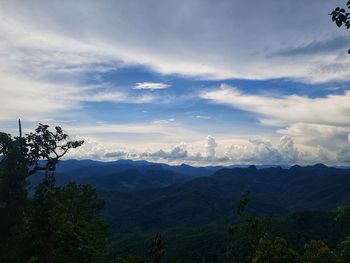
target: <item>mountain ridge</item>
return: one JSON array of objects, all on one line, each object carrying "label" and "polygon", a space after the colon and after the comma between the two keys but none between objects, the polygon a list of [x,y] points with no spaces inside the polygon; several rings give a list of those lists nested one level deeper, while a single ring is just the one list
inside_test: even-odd
[{"label": "mountain ridge", "polygon": [[255,165],[247,168],[224,168],[209,176],[196,178],[187,182],[180,183],[157,189],[150,189],[132,193],[100,192],[101,196],[105,198],[107,205],[106,214],[116,232],[142,231],[146,229],[158,228],[167,228],[179,225],[190,226],[205,224],[234,213],[236,204],[243,192],[250,191],[252,196],[248,210],[256,214],[281,214],[301,210],[333,210],[336,206],[350,202],[350,170],[340,169],[319,165],[305,167],[297,166],[286,169],[279,167],[274,168],[256,169]]}]

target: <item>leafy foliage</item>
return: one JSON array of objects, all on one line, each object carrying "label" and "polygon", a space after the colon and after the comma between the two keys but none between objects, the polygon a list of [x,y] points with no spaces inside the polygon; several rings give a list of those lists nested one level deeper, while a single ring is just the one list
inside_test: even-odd
[{"label": "leafy foliage", "polygon": [[350,262],[350,236],[349,236],[345,238],[346,239],[342,241],[340,245],[341,250],[340,251],[340,257],[343,262]]},{"label": "leafy foliage", "polygon": [[23,138],[17,137],[13,139],[9,134],[0,133],[0,154],[2,157],[0,163],[0,241],[5,241],[10,235],[16,225],[20,225],[22,220],[22,216],[27,200],[27,196],[25,179],[27,175],[27,164],[25,156],[22,152],[26,150],[25,145],[25,141]]},{"label": "leafy foliage", "polygon": [[252,263],[267,263],[265,262],[274,263],[295,263],[299,262],[298,255],[295,251],[287,246],[287,242],[283,239],[278,237],[273,240],[273,241],[262,239],[260,241],[254,256],[253,255]]},{"label": "leafy foliage", "polygon": [[[331,18],[332,16],[332,21],[335,22],[338,27],[342,27],[343,26],[347,28],[348,30],[350,27],[350,13],[348,12],[346,12],[345,8],[336,7],[330,14]],[[350,1],[347,1],[346,5],[349,10],[350,8]],[[348,51],[349,55],[350,53],[350,48]]]},{"label": "leafy foliage", "polygon": [[154,244],[149,253],[151,258],[154,263],[160,263],[162,258],[164,254],[164,242],[162,238],[160,233],[157,233],[157,234],[154,239]]},{"label": "leafy foliage", "polygon": [[[28,172],[30,176],[31,175],[40,170],[50,171],[54,171],[59,160],[61,158],[70,150],[81,146],[85,142],[81,140],[77,141],[68,141],[68,135],[64,133],[61,127],[57,126],[55,128],[55,132],[50,131],[48,125],[39,124],[34,133],[27,134],[26,141],[27,141],[26,146],[28,148],[28,152],[26,157],[29,165],[34,166],[32,170]],[[46,161],[46,167],[42,167],[38,164],[41,159]]]},{"label": "leafy foliage", "polygon": [[342,205],[337,208],[337,219],[339,220],[343,220],[349,223],[350,225],[350,205]]},{"label": "leafy foliage", "polygon": [[38,262],[99,262],[106,245],[106,234],[107,226],[99,214],[105,203],[98,198],[94,189],[87,185],[78,185],[73,182],[64,187],[55,187],[52,178],[45,178],[42,183],[38,186],[33,200],[29,226],[30,239],[35,240],[31,253],[38,257]]},{"label": "leafy foliage", "polygon": [[[250,262],[256,251],[256,247],[251,249],[247,240],[244,229],[240,228],[243,222],[238,222],[230,218],[230,223],[226,220],[219,221],[205,226],[190,227],[169,229],[162,231],[162,236],[166,245],[166,251],[164,255],[163,261],[171,263],[180,262],[188,262],[192,263],[201,262],[215,263]],[[336,214],[332,212],[313,212],[298,212],[283,216],[273,218],[271,232],[262,240],[268,240],[273,241],[278,237],[287,241],[289,247],[300,255],[300,261],[305,251],[305,244],[309,244],[314,240],[321,240],[325,244],[340,258],[341,250],[338,250],[340,244],[350,232],[350,225],[346,225],[345,222],[334,220]],[[153,232],[135,232],[135,233],[120,236],[113,241],[109,250],[109,258],[124,257],[132,255],[148,258],[149,249],[151,248],[154,234]],[[344,260],[338,262],[348,262],[350,261]],[[343,251],[345,257],[346,250]]]},{"label": "leafy foliage", "polygon": [[248,191],[246,191],[246,193],[242,195],[237,205],[237,215],[241,215],[245,209],[248,204],[250,200],[250,192]]},{"label": "leafy foliage", "polygon": [[[215,175],[164,188],[131,193],[120,193],[102,192],[109,203],[109,208],[119,212],[123,210],[130,215],[122,216],[112,215],[112,223],[118,222],[129,224],[129,231],[142,230],[146,229],[152,232],[140,234],[132,240],[123,237],[122,231],[113,233],[120,238],[110,248],[109,255],[105,262],[112,263],[135,263],[166,262],[172,263],[217,262],[300,262],[304,263],[349,262],[350,256],[350,238],[345,236],[350,233],[350,205],[343,205],[337,208],[337,214],[321,212],[301,212],[279,217],[268,215],[267,210],[278,213],[285,212],[281,207],[288,206],[293,209],[306,208],[310,205],[328,208],[336,206],[335,200],[344,204],[348,200],[347,181],[349,177],[349,171],[330,168],[320,165],[303,168],[296,166],[288,170],[279,168],[258,169],[225,169],[218,171]],[[91,186],[70,182],[63,186],[57,186],[54,174],[58,162],[69,150],[80,146],[83,141],[71,141],[59,126],[53,132],[49,130],[49,126],[40,124],[33,134],[12,138],[9,134],[0,133],[0,218],[1,222],[0,243],[0,262],[77,263],[102,262],[107,244],[107,226],[100,214],[105,204]],[[232,201],[237,201],[237,213],[230,220],[229,232],[223,223],[201,228],[198,222],[203,224],[224,217],[232,208]],[[26,179],[40,171],[44,171],[44,178],[37,186],[32,197],[27,194]],[[153,229],[163,230],[171,226],[187,226],[183,229],[167,230],[153,240]],[[323,194],[333,193],[330,198]],[[254,193],[254,200],[250,195],[250,191]],[[106,213],[107,217],[111,218],[111,213]],[[259,190],[264,183],[263,191]]]},{"label": "leafy foliage", "polygon": [[305,249],[304,253],[302,257],[302,262],[305,263],[313,262],[314,263],[337,263],[338,259],[336,255],[323,241],[319,240],[312,240],[309,244],[305,244]]},{"label": "leafy foliage", "polygon": [[[39,124],[35,132],[22,137],[20,132],[20,136],[13,138],[8,134],[0,133],[0,185],[0,218],[1,222],[0,249],[0,262],[43,262],[47,263],[74,262],[100,262],[106,243],[107,226],[99,214],[105,203],[97,195],[94,189],[90,186],[71,183],[63,187],[55,186],[54,171],[59,160],[70,150],[79,147],[84,141],[70,141],[68,135],[59,127],[55,127],[55,132],[50,131],[48,125]],[[33,197],[28,196],[26,188],[26,179],[39,171],[45,171],[45,176],[43,180],[37,187]]]}]

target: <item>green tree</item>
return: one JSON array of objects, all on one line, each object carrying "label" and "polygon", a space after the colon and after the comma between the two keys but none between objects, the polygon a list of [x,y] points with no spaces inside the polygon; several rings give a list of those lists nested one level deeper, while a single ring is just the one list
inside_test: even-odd
[{"label": "green tree", "polygon": [[165,251],[164,246],[164,242],[160,233],[157,233],[154,239],[153,246],[150,251],[149,253],[153,263],[160,263]]},{"label": "green tree", "polygon": [[[81,140],[75,141],[70,141],[68,135],[63,131],[61,127],[57,126],[55,127],[55,131],[53,132],[49,130],[49,125],[38,124],[40,125],[35,129],[35,133],[31,133],[26,136],[26,147],[28,151],[25,156],[28,163],[32,168],[28,172],[28,176],[29,176],[39,171],[45,171],[45,175],[53,174],[59,161],[70,149],[74,149],[81,146],[85,142]],[[44,161],[44,165],[39,162]]]},{"label": "green tree", "polygon": [[[45,263],[74,262],[100,262],[106,241],[106,225],[100,215],[104,202],[98,198],[94,189],[89,186],[70,183],[66,186],[62,187],[55,186],[54,172],[59,161],[68,151],[82,145],[84,141],[70,141],[68,136],[58,125],[52,132],[47,125],[39,124],[35,132],[22,137],[20,127],[20,136],[13,138],[8,134],[0,133],[0,219],[1,226],[0,241],[0,262],[41,262]],[[36,188],[33,198],[29,198],[26,189],[26,178],[38,172],[44,172],[44,179]]]},{"label": "green tree", "polygon": [[342,262],[347,263],[345,262],[350,262],[350,236],[349,236],[345,238],[346,239],[342,241],[340,245],[340,257]]},{"label": "green tree", "polygon": [[[350,236],[348,236],[341,242],[340,247],[340,257],[343,262],[350,262]],[[350,224],[350,205],[342,205],[337,208],[337,215],[336,219],[341,221],[345,221],[348,224]]]},{"label": "green tree", "polygon": [[339,220],[343,220],[347,222],[349,225],[350,223],[350,205],[344,205],[337,207],[337,215],[336,219]]},{"label": "green tree", "polygon": [[[84,141],[70,141],[68,137],[59,126],[55,127],[55,132],[51,132],[48,125],[39,124],[35,132],[22,137],[21,126],[20,127],[20,136],[12,138],[11,135],[0,132],[0,199],[1,226],[3,227],[0,238],[4,238],[10,231],[10,225],[16,225],[18,221],[22,218],[25,205],[27,199],[26,182],[27,177],[41,170],[45,171],[45,175],[49,176],[50,171],[52,176],[58,162],[70,149],[76,148],[82,145]],[[40,165],[40,161],[44,162]]]},{"label": "green tree", "polygon": [[338,260],[337,256],[323,241],[319,240],[312,240],[309,244],[305,244],[304,251],[304,253],[302,257],[302,262],[305,263],[334,263],[338,262]]},{"label": "green tree", "polygon": [[261,239],[252,260],[253,263],[295,263],[300,262],[298,254],[292,249],[288,247],[286,240],[278,237],[273,240],[274,241],[263,239]]},{"label": "green tree", "polygon": [[246,207],[248,204],[250,200],[250,192],[248,191],[246,191],[240,198],[239,202],[238,200],[236,211],[237,215],[240,215],[245,211]]},{"label": "green tree", "polygon": [[63,187],[55,187],[53,177],[47,177],[38,186],[32,202],[32,211],[29,218],[29,228],[30,240],[34,240],[31,251],[31,257],[36,259],[37,262],[53,262],[62,263],[79,262],[84,263],[99,262],[106,246],[107,225],[100,215],[101,210],[104,206],[103,200],[99,199],[94,189],[88,185],[77,185],[74,181]]},{"label": "green tree", "polygon": [[251,262],[253,256],[258,246],[260,241],[267,239],[270,233],[271,229],[273,225],[273,218],[269,216],[262,216],[260,217],[246,213],[245,211],[251,199],[249,191],[246,191],[241,197],[238,202],[236,206],[236,213],[239,217],[238,222],[230,227],[229,230],[233,240],[228,252],[227,252],[229,260],[235,262]]},{"label": "green tree", "polygon": [[0,262],[17,262],[18,256],[16,252],[21,242],[20,242],[23,231],[25,221],[24,216],[25,209],[28,202],[25,179],[27,175],[27,161],[25,157],[26,150],[25,145],[25,139],[18,137],[13,138],[8,134],[4,133],[0,133]]}]

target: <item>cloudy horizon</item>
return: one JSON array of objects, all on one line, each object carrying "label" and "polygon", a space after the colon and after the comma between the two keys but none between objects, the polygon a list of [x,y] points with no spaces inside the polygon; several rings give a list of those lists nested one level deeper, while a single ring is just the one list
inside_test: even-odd
[{"label": "cloudy horizon", "polygon": [[344,6],[344,1],[295,0],[254,2],[241,0],[215,2],[194,0],[174,1],[41,1],[0,1],[0,55],[0,130],[17,135],[17,120],[21,118],[25,132],[30,132],[39,122],[60,126],[74,138],[83,138],[87,143],[70,154],[68,158],[91,159],[107,161],[118,159],[143,159],[151,161],[200,165],[233,164],[324,164],[350,166],[350,59],[346,53],[350,45],[350,32],[334,25],[328,15],[337,5]]}]

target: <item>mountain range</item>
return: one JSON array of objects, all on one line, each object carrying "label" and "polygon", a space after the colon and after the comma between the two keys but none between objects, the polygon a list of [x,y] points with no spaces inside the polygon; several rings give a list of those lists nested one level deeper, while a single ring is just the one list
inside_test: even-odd
[{"label": "mountain range", "polygon": [[350,170],[333,168],[318,163],[318,165],[304,167],[294,166],[288,169],[277,167],[258,169],[254,166],[246,168],[222,168],[210,176],[196,178],[185,182],[161,188],[125,193],[110,191],[100,191],[100,195],[107,201],[106,215],[111,224],[114,233],[165,229],[177,226],[198,226],[207,224],[216,220],[234,215],[237,202],[243,193],[247,191],[251,192],[251,201],[247,209],[254,214],[281,214],[304,210],[332,210],[342,204],[350,203]]},{"label": "mountain range", "polygon": [[[60,163],[55,173],[58,184],[64,184],[72,180],[93,185],[106,203],[105,215],[111,226],[112,234],[116,234],[165,229],[180,226],[188,227],[204,225],[217,220],[234,215],[235,207],[241,195],[247,191],[251,192],[251,201],[247,209],[256,214],[281,214],[303,210],[331,210],[340,204],[350,203],[350,169],[340,169],[319,164],[304,167],[296,165],[290,167],[270,166],[236,166],[224,167],[220,166],[196,167],[183,164],[173,166],[166,164],[154,163],[143,161],[120,160],[113,162],[102,162],[87,160],[65,160]],[[32,185],[36,185],[43,176],[39,174],[31,178]]]},{"label": "mountain range", "polygon": [[[102,162],[90,160],[64,160],[59,163],[55,172],[57,183],[61,185],[73,180],[79,183],[89,184],[93,185],[96,189],[109,191],[128,192],[165,187],[173,184],[180,183],[191,180],[197,177],[208,176],[212,174],[223,167],[219,166],[199,167],[194,167],[184,164],[171,166],[171,165],[160,163],[153,163],[145,161],[120,160],[112,162]],[[30,178],[32,185],[36,185],[41,181],[43,174],[38,173]]]}]

